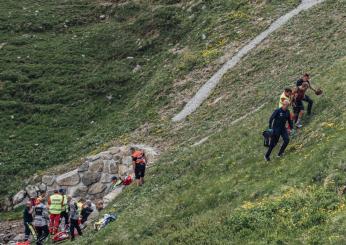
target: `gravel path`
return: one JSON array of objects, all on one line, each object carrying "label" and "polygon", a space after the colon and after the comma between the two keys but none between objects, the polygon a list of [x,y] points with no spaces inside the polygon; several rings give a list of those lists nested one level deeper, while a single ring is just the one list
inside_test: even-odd
[{"label": "gravel path", "polygon": [[187,116],[191,114],[206,100],[213,90],[221,80],[225,73],[232,68],[247,54],[258,45],[272,33],[281,27],[286,23],[292,18],[297,15],[301,12],[310,8],[318,4],[323,2],[325,0],[303,0],[299,6],[283,16],[282,16],[270,25],[270,27],[261,33],[241,49],[227,62],[202,86],[192,99],[187,103],[181,112],[180,112],[171,119],[175,122],[184,120]]}]

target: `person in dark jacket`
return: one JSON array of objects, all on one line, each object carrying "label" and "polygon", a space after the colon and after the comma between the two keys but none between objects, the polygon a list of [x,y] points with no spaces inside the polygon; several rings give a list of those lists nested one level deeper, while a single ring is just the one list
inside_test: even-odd
[{"label": "person in dark jacket", "polygon": [[72,200],[72,197],[70,196],[67,197],[68,203],[67,202],[69,214],[70,220],[70,232],[71,240],[72,242],[75,238],[74,232],[75,230],[76,229],[80,237],[82,234],[82,232],[78,222],[79,218],[78,206],[76,202]]},{"label": "person in dark jacket", "polygon": [[84,224],[87,220],[89,216],[93,211],[92,204],[90,200],[87,200],[85,204],[84,204],[82,209],[81,212],[81,216],[82,216],[81,220],[81,224]]},{"label": "person in dark jacket", "polygon": [[[311,86],[310,80],[309,82],[310,76],[311,75],[307,74],[308,73],[304,74],[302,78],[296,81],[296,87],[298,88],[302,86],[304,84],[302,83],[307,83],[309,88],[315,92],[317,91]],[[313,101],[309,96],[305,94],[303,100],[303,101],[308,103],[307,114],[310,115],[311,115],[313,103]]]},{"label": "person in dark jacket", "polygon": [[32,225],[33,219],[33,214],[32,216],[33,210],[31,201],[28,201],[26,204],[26,206],[23,213],[24,230],[25,236],[25,241],[27,241],[29,239],[31,231],[30,230],[29,225]]},{"label": "person in dark jacket", "polygon": [[270,161],[270,156],[272,151],[277,144],[281,135],[284,141],[278,154],[278,157],[281,157],[283,155],[286,148],[289,143],[289,136],[287,131],[286,124],[288,122],[291,129],[293,129],[293,123],[290,117],[290,113],[288,109],[289,104],[290,104],[288,100],[284,101],[281,108],[275,110],[271,116],[269,122],[269,129],[271,130],[272,134],[269,147],[267,152],[265,155],[265,159],[266,161]]}]

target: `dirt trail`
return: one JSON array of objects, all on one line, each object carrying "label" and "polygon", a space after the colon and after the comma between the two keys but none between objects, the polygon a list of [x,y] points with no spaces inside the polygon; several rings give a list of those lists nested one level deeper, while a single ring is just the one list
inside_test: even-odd
[{"label": "dirt trail", "polygon": [[301,12],[306,10],[318,4],[323,2],[325,0],[303,0],[299,6],[288,13],[282,16],[270,25],[269,28],[262,32],[246,45],[242,48],[229,60],[203,85],[195,95],[185,106],[178,114],[174,116],[172,120],[175,122],[184,120],[187,116],[193,113],[208,97],[221,80],[225,73],[232,68],[246,55],[253,49],[257,46],[272,33],[281,27],[285,24],[292,18],[297,15]]}]

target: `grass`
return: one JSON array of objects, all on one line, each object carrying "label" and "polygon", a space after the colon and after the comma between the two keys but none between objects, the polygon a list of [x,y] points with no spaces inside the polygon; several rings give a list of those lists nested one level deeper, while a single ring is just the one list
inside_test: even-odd
[{"label": "grass", "polygon": [[[36,124],[23,123],[23,127],[31,127],[29,132],[17,130],[31,142],[36,142],[39,137],[30,130],[45,128],[44,140],[53,140],[43,148],[55,162],[45,165],[46,159],[36,152],[29,157],[42,160],[41,169],[78,157],[114,139],[124,142],[150,142],[169,145],[156,165],[149,169],[145,187],[129,186],[105,212],[117,212],[119,219],[98,233],[90,232],[78,239],[77,244],[136,244],[201,244],[345,244],[345,196],[337,194],[346,183],[345,162],[345,120],[346,114],[344,101],[346,68],[346,43],[344,15],[346,5],[341,1],[330,0],[300,15],[268,39],[225,76],[221,84],[199,110],[182,123],[172,124],[169,117],[161,114],[161,110],[172,110],[171,98],[196,90],[194,82],[176,84],[177,80],[184,80],[190,72],[212,66],[211,72],[218,67],[217,57],[225,50],[226,46],[237,47],[264,28],[276,17],[296,5],[298,1],[278,1],[250,3],[246,1],[214,1],[192,7],[187,2],[185,10],[176,2],[153,2],[154,11],[145,4],[132,3],[125,6],[92,8],[96,17],[101,13],[107,13],[111,27],[97,18],[78,24],[73,31],[66,31],[42,43],[48,45],[60,39],[61,43],[73,45],[73,41],[63,39],[73,36],[75,31],[90,34],[84,43],[90,52],[85,54],[94,62],[79,64],[81,68],[71,71],[68,78],[74,74],[76,83],[60,86],[66,94],[60,97],[70,107],[66,112],[60,104],[56,118],[65,122],[54,131],[49,123],[51,115],[44,120],[42,113],[38,113]],[[268,164],[264,162],[261,134],[283,88],[292,84],[298,75],[307,71],[312,74],[313,83],[323,88],[324,97],[315,97],[314,116],[304,120],[304,127],[292,140],[283,159],[275,159]],[[18,146],[12,148],[0,170],[4,176],[11,160],[18,170],[30,165],[21,162],[25,157]],[[125,42],[136,39],[141,34],[143,50],[130,53],[122,48]],[[229,126],[230,122],[262,104],[268,102],[263,109],[235,125]],[[13,103],[14,108],[21,102],[5,99],[8,84],[21,84],[19,75],[16,81],[6,80],[6,89],[1,91],[2,103]],[[114,93],[123,97],[110,104],[104,98],[108,89],[120,89],[125,89]],[[107,82],[108,74],[117,77],[116,81],[127,80],[120,86],[115,88]],[[148,122],[148,133],[130,133],[144,122]],[[71,107],[76,92],[89,95],[82,101]],[[168,51],[172,47],[188,48],[184,55],[175,55]],[[80,43],[58,52],[68,57]],[[111,42],[115,26],[123,43]],[[138,64],[143,65],[140,74],[125,70]],[[210,139],[200,146],[190,147],[208,134]],[[49,136],[53,131],[63,140],[57,143]],[[59,28],[53,25],[43,36],[57,32]],[[85,134],[75,141],[70,138],[73,132]],[[113,44],[103,50],[100,44],[108,41]],[[45,85],[60,87],[50,78]],[[2,64],[16,68],[18,64],[6,63],[1,58]],[[165,30],[167,19],[171,21],[170,31]],[[37,107],[30,99],[23,104]],[[96,122],[87,126],[82,122],[91,120]],[[34,98],[42,98],[35,88]],[[2,148],[10,142],[6,135]],[[93,117],[85,118],[89,111],[94,112]],[[58,154],[59,146],[66,151]],[[47,99],[58,100],[50,94]],[[155,31],[142,33],[149,28]],[[32,111],[28,111],[27,117],[31,117]],[[92,72],[101,61],[100,67]],[[10,187],[2,192],[9,193]],[[258,27],[252,24],[258,20]],[[142,89],[138,92],[138,83]],[[18,186],[18,181],[11,186]],[[180,28],[172,28],[178,24]]]},{"label": "grass", "polygon": [[[201,243],[226,244],[344,244],[346,239],[343,231],[346,225],[344,221],[345,200],[343,195],[338,195],[339,191],[346,183],[345,167],[345,102],[341,99],[345,91],[345,45],[344,22],[340,21],[345,10],[345,4],[335,1],[329,1],[290,22],[287,28],[279,31],[252,53],[224,78],[223,82],[208,101],[177,130],[168,125],[169,133],[179,143],[161,157],[161,161],[149,171],[146,185],[142,188],[129,187],[106,212],[117,212],[119,219],[101,232],[88,234],[77,243],[112,244],[135,243],[140,240],[142,244],[196,244]],[[313,117],[304,119],[304,127],[292,140],[284,159],[274,159],[269,165],[262,160],[265,149],[261,146],[261,132],[266,126],[269,115],[277,103],[275,96],[280,94],[282,88],[293,83],[297,75],[307,70],[313,74],[313,84],[322,87],[325,93],[323,97],[313,97],[315,104]],[[270,102],[264,109],[236,125],[229,127],[229,122],[264,102]],[[200,146],[190,146],[209,133],[214,133],[207,142]],[[221,96],[225,97],[217,104],[210,103]]]},{"label": "grass", "polygon": [[[232,2],[217,1],[194,5],[190,2],[180,4],[178,0],[165,3],[156,0],[149,5],[136,1],[129,1],[125,4],[104,5],[92,0],[72,0],[57,4],[55,1],[38,1],[26,0],[19,3],[3,0],[0,7],[1,19],[0,29],[2,33],[0,40],[1,45],[0,98],[1,109],[0,122],[2,129],[0,136],[0,195],[2,199],[6,196],[13,194],[25,184],[23,180],[36,173],[41,173],[55,166],[72,162],[111,141],[126,143],[126,135],[147,122],[156,122],[161,119],[158,111],[169,103],[168,94],[172,94],[175,78],[182,78],[192,70],[203,67],[215,60],[215,56],[203,55],[206,48],[213,47],[221,50],[226,43],[241,43],[267,26],[272,18],[281,14],[295,5],[297,1],[273,1],[267,4],[250,3],[246,1]],[[243,21],[234,19],[220,24],[220,20],[235,12],[244,14]],[[188,47],[190,54],[175,55],[168,51],[174,47],[182,48]],[[138,65],[142,66],[138,72],[132,70]],[[202,33],[208,37],[204,41],[201,37]],[[254,21],[258,27],[252,26]]]}]

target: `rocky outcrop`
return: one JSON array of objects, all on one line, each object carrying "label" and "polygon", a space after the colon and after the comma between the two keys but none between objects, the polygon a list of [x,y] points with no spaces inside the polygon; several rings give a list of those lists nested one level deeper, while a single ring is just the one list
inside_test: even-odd
[{"label": "rocky outcrop", "polygon": [[99,181],[101,177],[101,173],[99,172],[88,172],[84,173],[84,174],[82,178],[82,181],[84,185],[89,186],[92,184],[93,184]]},{"label": "rocky outcrop", "polygon": [[57,177],[56,180],[57,184],[60,186],[74,186],[78,184],[79,184],[80,180],[80,175],[79,177],[78,169],[74,169],[76,170],[71,171]]},{"label": "rocky outcrop", "polygon": [[[35,182],[39,182],[39,183],[28,185],[25,189],[20,191],[15,195],[5,204],[6,208],[10,209],[16,206],[24,205],[28,198],[36,197],[41,192],[46,192],[49,194],[55,190],[62,188],[66,189],[68,194],[75,198],[81,197],[93,200],[105,197],[108,202],[110,198],[116,196],[113,192],[109,194],[112,176],[125,177],[133,173],[132,165],[132,161],[129,150],[130,146],[122,146],[120,147],[112,147],[105,151],[98,154],[86,157],[77,168],[73,170],[60,175],[44,175],[41,179],[35,178]],[[143,149],[148,159],[148,164],[150,165],[159,153],[156,149],[143,145],[134,145],[138,148]]]}]

